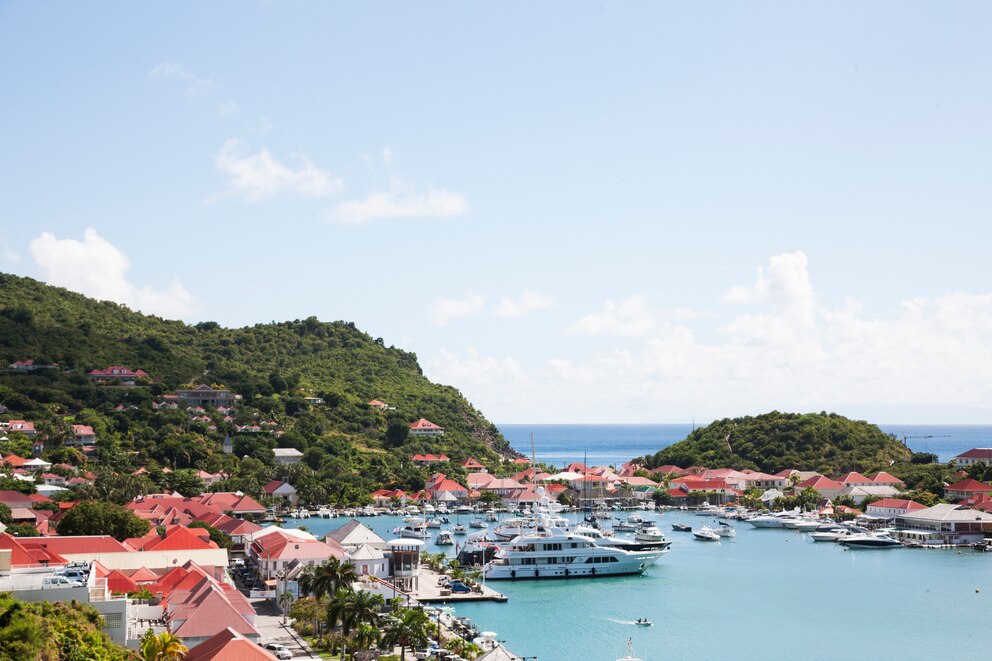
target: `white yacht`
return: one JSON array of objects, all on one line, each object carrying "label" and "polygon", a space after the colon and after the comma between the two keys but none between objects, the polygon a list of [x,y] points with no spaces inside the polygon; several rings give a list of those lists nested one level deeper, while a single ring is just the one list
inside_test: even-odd
[{"label": "white yacht", "polygon": [[713,529],[705,526],[697,530],[694,530],[692,533],[697,540],[704,541],[720,541],[720,535]]},{"label": "white yacht", "polygon": [[597,546],[604,547],[620,548],[631,551],[664,550],[671,546],[671,542],[664,539],[663,534],[659,540],[643,541],[631,540],[627,538],[613,536],[604,534],[601,530],[594,528],[580,525],[573,529],[574,533],[587,537],[593,540]]},{"label": "white yacht", "polygon": [[726,524],[723,524],[714,530],[718,536],[725,538],[736,538],[736,529],[733,527]]},{"label": "white yacht", "polygon": [[664,541],[664,535],[660,529],[653,522],[647,521],[642,524],[635,534],[635,540],[643,542],[657,542]]},{"label": "white yacht", "polygon": [[459,523],[454,525],[452,529],[452,533],[456,535],[463,535],[467,534],[467,530],[466,530],[465,526]]},{"label": "white yacht", "polygon": [[439,546],[447,546],[454,545],[454,540],[451,532],[447,530],[442,530],[438,532],[435,544]]},{"label": "white yacht", "polygon": [[855,534],[849,535],[839,539],[839,543],[850,548],[877,549],[887,549],[900,547],[901,543],[884,532]]},{"label": "white yacht", "polygon": [[428,532],[426,522],[423,518],[417,517],[407,517],[404,521],[404,525],[399,531],[399,535],[405,538],[426,539],[430,536]]},{"label": "white yacht", "polygon": [[639,525],[629,520],[620,520],[613,524],[613,530],[617,532],[637,532]]},{"label": "white yacht", "polygon": [[[579,578],[640,574],[668,550],[662,548],[646,551],[630,551],[620,548],[598,546],[593,539],[555,526],[547,514],[538,516],[538,525],[535,531],[519,535],[497,552],[495,558],[483,567],[483,575],[488,580],[512,579]],[[543,488],[538,488],[538,494],[545,513],[549,508]]]},{"label": "white yacht", "polygon": [[782,528],[786,527],[786,522],[796,518],[798,514],[798,509],[788,512],[780,512],[757,516],[746,519],[746,522],[757,528]]}]

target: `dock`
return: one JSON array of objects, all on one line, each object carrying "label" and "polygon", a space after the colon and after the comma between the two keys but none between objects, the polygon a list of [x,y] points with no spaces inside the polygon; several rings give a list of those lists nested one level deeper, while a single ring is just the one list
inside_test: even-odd
[{"label": "dock", "polygon": [[419,587],[413,598],[422,603],[457,603],[486,601],[497,602],[508,602],[507,596],[481,584],[471,592],[465,593],[455,593],[440,587],[437,580],[443,575],[421,565],[420,572]]}]

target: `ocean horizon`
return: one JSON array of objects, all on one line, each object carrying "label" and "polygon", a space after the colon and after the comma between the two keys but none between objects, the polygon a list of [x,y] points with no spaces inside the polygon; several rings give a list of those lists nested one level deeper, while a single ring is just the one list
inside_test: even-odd
[{"label": "ocean horizon", "polygon": [[[564,466],[576,461],[596,465],[619,465],[633,458],[652,454],[686,438],[693,430],[707,425],[688,423],[649,424],[496,424],[513,449],[529,457],[532,453],[531,434],[537,460],[557,466]],[[906,445],[915,452],[931,452],[937,455],[939,461],[946,462],[955,456],[975,447],[992,447],[992,425],[956,424],[952,425],[906,424],[877,424],[882,431],[905,441]]]}]

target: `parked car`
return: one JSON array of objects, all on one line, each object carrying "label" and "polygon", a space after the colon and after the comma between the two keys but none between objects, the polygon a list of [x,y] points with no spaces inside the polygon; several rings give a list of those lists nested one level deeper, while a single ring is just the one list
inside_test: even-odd
[{"label": "parked car", "polygon": [[452,592],[459,593],[466,593],[471,592],[471,588],[460,581],[456,580],[452,580],[450,584],[449,588]]},{"label": "parked car", "polygon": [[42,588],[57,588],[78,587],[82,587],[84,584],[77,580],[72,580],[65,576],[51,576],[49,577],[45,577],[42,582]]},{"label": "parked car", "polygon": [[73,581],[78,581],[82,583],[86,582],[88,578],[88,572],[84,572],[83,570],[76,568],[66,568],[56,572],[56,576],[63,576]]},{"label": "parked car", "polygon": [[292,659],[293,657],[292,653],[283,645],[279,643],[269,643],[264,645],[264,649],[265,649],[273,653],[276,658],[281,660],[288,659]]}]

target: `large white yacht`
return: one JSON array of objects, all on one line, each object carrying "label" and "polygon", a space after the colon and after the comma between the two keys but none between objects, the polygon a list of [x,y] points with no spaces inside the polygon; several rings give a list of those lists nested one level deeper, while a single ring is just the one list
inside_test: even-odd
[{"label": "large white yacht", "polygon": [[[580,578],[640,574],[666,552],[668,548],[659,548],[643,551],[630,551],[619,548],[598,546],[592,538],[554,526],[548,515],[538,515],[538,527],[534,531],[519,535],[497,552],[495,558],[482,568],[486,580],[513,579]],[[539,496],[542,501],[546,501],[543,489],[539,489]]]}]

